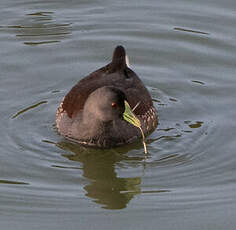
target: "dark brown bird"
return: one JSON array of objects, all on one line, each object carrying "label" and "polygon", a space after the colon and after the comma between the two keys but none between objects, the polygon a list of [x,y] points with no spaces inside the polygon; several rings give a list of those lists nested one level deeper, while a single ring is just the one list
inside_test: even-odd
[{"label": "dark brown bird", "polygon": [[126,54],[125,49],[121,46],[117,46],[114,51],[111,63],[93,72],[78,82],[63,99],[57,111],[56,118],[56,125],[59,133],[66,138],[84,145],[91,146],[95,146],[105,148],[113,147],[132,142],[141,136],[140,130],[123,119],[123,114],[125,110],[124,99],[128,102],[131,108],[135,107],[134,111],[135,115],[139,118],[144,134],[148,134],[156,128],[158,121],[155,108],[152,102],[151,96],[135,72],[128,67],[126,61]]}]

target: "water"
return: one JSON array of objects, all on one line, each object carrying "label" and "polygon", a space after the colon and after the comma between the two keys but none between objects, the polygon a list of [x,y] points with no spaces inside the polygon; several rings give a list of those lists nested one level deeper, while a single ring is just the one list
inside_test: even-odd
[{"label": "water", "polygon": [[[219,229],[235,229],[236,197],[235,119],[236,107],[235,94],[236,32],[235,28],[236,14],[236,1],[186,1],[182,0],[164,1],[70,1],[12,1],[1,1],[0,18],[0,70],[0,92],[1,98],[0,141],[0,219],[1,229],[114,229],[158,229]],[[54,123],[56,110],[62,98],[77,81],[89,73],[109,62],[114,48],[120,44],[124,45],[130,58],[131,65],[150,91],[159,116],[160,124],[154,133],[147,138],[149,154],[145,161],[141,142],[119,148],[104,151],[84,148],[67,142],[57,134]]]}]

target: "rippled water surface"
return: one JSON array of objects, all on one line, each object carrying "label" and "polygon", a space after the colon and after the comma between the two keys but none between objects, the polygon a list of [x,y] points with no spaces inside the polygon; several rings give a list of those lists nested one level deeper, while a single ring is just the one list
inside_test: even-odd
[{"label": "rippled water surface", "polygon": [[[235,66],[236,62],[236,4],[234,0],[218,1],[153,0],[143,1],[86,1],[2,0],[0,11],[0,91],[1,99],[0,114],[0,225],[1,229],[181,229],[236,229],[236,144],[235,140],[236,90]],[[68,142],[56,133],[54,121],[56,110],[62,98],[77,81],[89,73],[109,62],[114,48],[120,44],[125,45],[133,69],[140,77],[150,92],[159,116],[160,126],[147,138],[149,153],[145,161],[142,143],[138,142],[128,146],[104,151],[84,148]]]}]

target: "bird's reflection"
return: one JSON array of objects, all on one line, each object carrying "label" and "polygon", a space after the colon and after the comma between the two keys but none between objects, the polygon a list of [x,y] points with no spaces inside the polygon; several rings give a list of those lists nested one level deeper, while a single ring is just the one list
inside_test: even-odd
[{"label": "bird's reflection", "polygon": [[119,153],[119,149],[107,150],[100,150],[88,148],[84,148],[78,145],[66,142],[61,142],[56,145],[63,149],[75,153],[68,155],[62,155],[69,159],[69,160],[81,162],[83,165],[83,176],[91,182],[83,187],[87,191],[86,196],[92,198],[94,202],[101,204],[103,208],[108,209],[121,209],[126,207],[128,203],[135,195],[140,193],[140,189],[139,186],[141,182],[141,177],[135,177],[123,178],[118,176],[115,169],[118,163],[124,160],[129,160],[142,161],[143,159],[142,157],[138,157],[132,158],[124,154],[124,149]]}]

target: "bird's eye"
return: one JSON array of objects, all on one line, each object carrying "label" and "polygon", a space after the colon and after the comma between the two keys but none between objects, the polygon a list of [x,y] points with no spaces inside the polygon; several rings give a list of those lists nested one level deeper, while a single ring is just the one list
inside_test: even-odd
[{"label": "bird's eye", "polygon": [[111,104],[113,108],[116,108],[117,106],[118,105],[114,102],[111,103],[113,104]]}]

